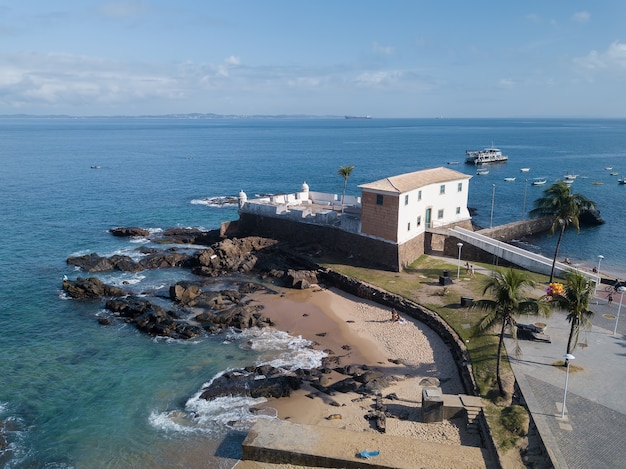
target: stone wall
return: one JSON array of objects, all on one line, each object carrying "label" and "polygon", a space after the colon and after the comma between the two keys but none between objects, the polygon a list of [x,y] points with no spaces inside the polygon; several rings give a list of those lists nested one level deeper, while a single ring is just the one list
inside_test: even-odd
[{"label": "stone wall", "polygon": [[400,261],[398,255],[398,248],[396,244],[344,231],[338,228],[298,222],[291,220],[241,213],[237,226],[237,236],[262,236],[285,241],[295,246],[302,245],[317,245],[322,249],[339,252],[373,266],[396,271],[400,270]]}]

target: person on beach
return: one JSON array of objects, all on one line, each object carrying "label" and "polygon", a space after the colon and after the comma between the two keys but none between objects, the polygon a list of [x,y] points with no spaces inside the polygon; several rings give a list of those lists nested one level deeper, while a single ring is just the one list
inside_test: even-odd
[{"label": "person on beach", "polygon": [[398,322],[400,318],[398,313],[397,313],[395,309],[392,309],[391,313],[392,315],[392,319],[391,317],[392,322]]}]

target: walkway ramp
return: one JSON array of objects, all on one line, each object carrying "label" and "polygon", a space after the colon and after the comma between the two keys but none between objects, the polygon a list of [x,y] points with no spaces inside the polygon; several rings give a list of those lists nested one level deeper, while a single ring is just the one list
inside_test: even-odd
[{"label": "walkway ramp", "polygon": [[[540,255],[489,237],[476,232],[459,227],[448,229],[449,235],[460,239],[463,243],[467,243],[527,270],[549,276],[551,271],[553,259]],[[564,274],[571,271],[577,271],[594,282],[599,282],[599,277],[592,273],[560,262],[556,262],[555,267],[555,276],[561,277]]]},{"label": "walkway ramp", "polygon": [[[372,431],[358,432],[327,427],[313,426],[297,424],[277,419],[261,419],[255,423],[242,445],[243,461],[237,465],[237,469],[258,467],[253,462],[297,465],[315,467],[354,469],[361,468],[391,469],[440,468],[492,468],[496,466],[489,462],[488,452],[484,449],[476,447],[449,445],[427,442],[412,438],[392,436]],[[361,451],[380,451],[379,455],[368,459],[361,457]]]}]

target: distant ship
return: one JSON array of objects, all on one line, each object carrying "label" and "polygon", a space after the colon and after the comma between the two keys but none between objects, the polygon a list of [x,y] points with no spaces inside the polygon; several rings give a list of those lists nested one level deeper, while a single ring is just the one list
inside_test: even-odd
[{"label": "distant ship", "polygon": [[372,119],[372,116],[368,115],[364,116],[345,116],[345,119]]}]

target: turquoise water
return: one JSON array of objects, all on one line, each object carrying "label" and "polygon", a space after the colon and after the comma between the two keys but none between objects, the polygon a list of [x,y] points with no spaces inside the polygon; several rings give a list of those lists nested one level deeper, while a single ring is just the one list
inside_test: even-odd
[{"label": "turquoise water", "polygon": [[[596,201],[607,224],[567,235],[560,253],[576,262],[595,264],[599,253],[605,256],[601,267],[626,277],[625,217],[621,206],[626,186],[618,186],[616,178],[626,176],[626,120],[603,120],[303,119],[214,120],[129,119],[30,119],[0,118],[0,226],[4,238],[0,246],[0,317],[3,325],[0,341],[0,414],[9,448],[0,454],[0,465],[13,468],[232,467],[238,455],[241,438],[252,417],[247,411],[248,402],[229,401],[203,405],[195,397],[202,385],[227,368],[272,360],[276,354],[247,347],[248,339],[287,348],[288,339],[277,333],[270,337],[208,337],[188,343],[152,339],[121,323],[105,328],[96,323],[103,303],[66,300],[60,290],[63,274],[73,278],[81,274],[65,264],[67,256],[95,252],[102,255],[131,252],[142,243],[112,237],[106,230],[116,226],[139,226],[156,230],[176,226],[216,228],[221,221],[236,219],[236,207],[214,205],[216,197],[236,195],[242,188],[250,197],[258,193],[295,192],[305,180],[314,191],[342,193],[343,179],[336,174],[340,165],[355,164],[347,192],[358,195],[357,185],[392,175],[464,160],[464,150],[496,145],[511,157],[508,164],[493,166],[488,176],[473,176],[470,186],[470,206],[479,209],[474,220],[485,227],[490,223],[493,196],[493,225],[519,220],[543,189],[524,184],[524,178],[543,176],[550,182],[572,172],[580,175],[571,187]],[[101,278],[113,283],[129,282],[132,289],[159,291],[188,273],[179,270],[133,274],[103,274]],[[543,237],[529,242],[528,247],[550,255],[556,239]],[[449,167],[474,175],[475,168],[461,164]],[[516,175],[514,183],[503,182],[503,178]],[[519,173],[520,167],[531,167],[530,173]],[[609,165],[621,175],[610,176]]]}]

